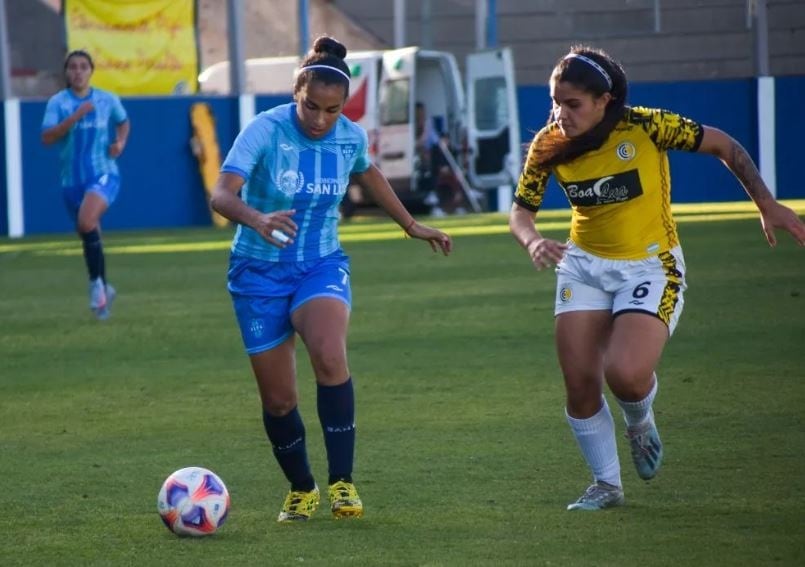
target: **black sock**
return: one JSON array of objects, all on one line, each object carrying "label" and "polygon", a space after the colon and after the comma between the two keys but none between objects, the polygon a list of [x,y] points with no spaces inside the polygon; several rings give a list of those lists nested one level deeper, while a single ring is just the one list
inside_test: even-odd
[{"label": "black sock", "polygon": [[80,236],[83,242],[83,248],[84,256],[90,280],[95,280],[99,278],[105,278],[105,263],[102,243],[98,229],[93,229],[92,231],[80,233]]},{"label": "black sock", "polygon": [[344,383],[336,386],[327,386],[317,385],[317,404],[319,417],[323,431],[328,460],[329,474],[329,485],[341,479],[351,483],[354,457],[355,437],[355,408],[353,384],[351,377]]},{"label": "black sock", "polygon": [[272,445],[274,455],[287,479],[291,484],[291,489],[295,491],[310,491],[316,486],[310,468],[307,455],[305,441],[305,429],[297,406],[285,416],[278,417],[272,416],[263,409],[263,419],[265,430]]}]

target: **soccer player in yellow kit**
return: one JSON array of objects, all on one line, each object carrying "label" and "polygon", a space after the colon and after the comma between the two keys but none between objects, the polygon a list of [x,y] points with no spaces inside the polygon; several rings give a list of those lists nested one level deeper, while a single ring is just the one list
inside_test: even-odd
[{"label": "soccer player in yellow kit", "polygon": [[[745,149],[727,134],[669,111],[626,106],[627,80],[622,67],[602,50],[577,45],[556,64],[550,79],[552,111],[547,125],[534,136],[515,196],[509,221],[512,234],[528,254],[536,269],[556,267],[555,333],[558,356],[566,387],[566,417],[593,476],[593,483],[568,510],[597,510],[624,504],[613,417],[602,391],[606,381],[624,415],[632,458],[641,479],[653,479],[661,465],[663,450],[651,407],[657,391],[656,366],[681,314],[686,286],[684,259],[670,205],[670,175],[667,150],[709,153],[719,158],[741,183],[759,210],[763,229],[770,246],[776,245],[775,228],[787,230],[801,246],[805,246],[805,225],[794,212],[774,199]],[[566,244],[542,237],[534,223],[549,176],[554,175],[573,207],[570,237]]]}]

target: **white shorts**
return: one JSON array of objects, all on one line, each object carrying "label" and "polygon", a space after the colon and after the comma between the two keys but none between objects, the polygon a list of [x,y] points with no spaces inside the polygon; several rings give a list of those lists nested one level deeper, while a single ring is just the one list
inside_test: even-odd
[{"label": "white shorts", "polygon": [[672,335],[680,316],[684,305],[683,295],[686,288],[684,258],[680,246],[676,247],[667,252],[641,260],[614,260],[601,258],[582,250],[571,242],[562,259],[556,268],[557,278],[557,289],[554,315],[578,310],[608,310],[615,316],[630,312],[639,312],[653,315],[665,323]]}]

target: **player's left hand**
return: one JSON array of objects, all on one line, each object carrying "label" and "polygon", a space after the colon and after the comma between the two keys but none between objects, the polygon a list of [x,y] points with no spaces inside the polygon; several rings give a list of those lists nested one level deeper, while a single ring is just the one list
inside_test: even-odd
[{"label": "player's left hand", "polygon": [[116,141],[109,145],[108,151],[109,157],[116,158],[121,155],[124,148],[124,143],[120,141]]},{"label": "player's left hand", "polygon": [[440,230],[415,222],[407,229],[406,234],[410,237],[428,241],[433,251],[436,252],[440,250],[445,256],[449,255],[452,250],[452,240],[450,236]]},{"label": "player's left hand", "polygon": [[764,233],[770,246],[775,247],[777,242],[775,234],[775,229],[779,228],[785,230],[790,233],[800,246],[805,246],[805,224],[793,210],[775,201],[773,205],[761,211],[761,222]]}]

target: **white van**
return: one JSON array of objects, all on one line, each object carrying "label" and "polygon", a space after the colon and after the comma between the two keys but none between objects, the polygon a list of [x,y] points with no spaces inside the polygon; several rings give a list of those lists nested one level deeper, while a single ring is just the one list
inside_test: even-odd
[{"label": "white van", "polygon": [[[508,48],[472,53],[466,59],[466,82],[462,80],[455,57],[447,52],[409,47],[393,50],[350,52],[346,59],[351,71],[350,97],[344,109],[345,115],[362,126],[368,133],[372,158],[388,179],[401,199],[408,203],[421,202],[426,195],[417,190],[414,116],[416,102],[423,102],[437,130],[444,138],[443,148],[450,164],[463,186],[470,205],[477,211],[486,206],[477,200],[477,191],[514,185],[520,173],[522,155],[512,56]],[[299,62],[298,56],[250,59],[245,62],[245,92],[268,94],[291,93],[293,74]],[[199,77],[201,93],[229,94],[228,61],[209,66]]]}]

